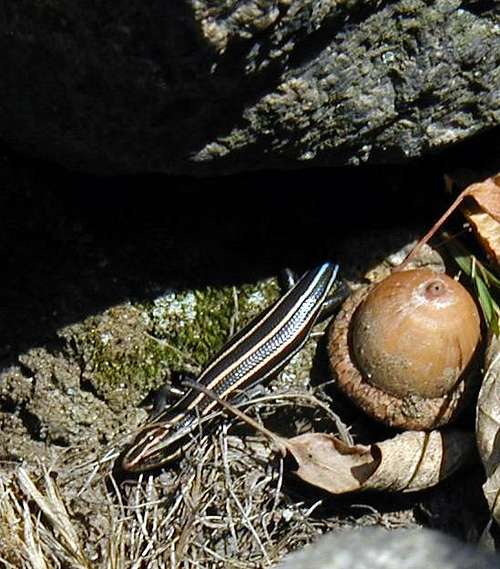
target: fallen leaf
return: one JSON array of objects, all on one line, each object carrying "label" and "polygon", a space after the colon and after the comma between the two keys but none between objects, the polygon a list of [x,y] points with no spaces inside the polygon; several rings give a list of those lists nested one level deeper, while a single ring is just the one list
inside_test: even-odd
[{"label": "fallen leaf", "polygon": [[483,486],[483,492],[488,504],[492,518],[498,523],[500,523],[500,491],[499,493],[500,485],[500,465],[497,465],[496,469],[491,472]]},{"label": "fallen leaf", "polygon": [[480,209],[487,213],[498,222],[500,222],[500,174],[486,179],[484,181],[470,185],[465,191],[465,195],[472,197],[476,202]]},{"label": "fallen leaf", "polygon": [[477,206],[473,207],[463,207],[462,211],[469,222],[482,247],[485,251],[488,257],[498,264],[500,264],[500,223],[488,214],[484,212]]},{"label": "fallen leaf", "polygon": [[[490,219],[486,222],[484,217],[471,223],[475,229],[476,224],[481,228],[476,230],[481,242],[484,239],[487,243],[487,253],[492,247],[496,253],[494,258],[498,259],[500,252],[497,246],[498,241],[498,223],[500,223],[500,173],[481,182],[472,184],[467,187],[459,194],[451,205],[441,216],[425,235],[417,242],[415,246],[405,259],[395,270],[403,270],[418,253],[423,245],[428,242],[443,225],[454,211],[459,207],[464,208],[464,198],[470,198],[475,201],[476,205],[473,209],[479,213],[486,214]],[[452,179],[446,175],[445,180],[446,186],[450,189],[452,185]]]},{"label": "fallen leaf", "polygon": [[476,434],[478,450],[486,472],[487,480],[483,487],[483,491],[487,500],[491,513],[495,520],[500,524],[500,339],[492,335],[486,357],[486,364],[487,368],[478,398],[476,421]]},{"label": "fallen leaf", "polygon": [[474,202],[466,202],[461,206],[462,211],[469,222],[482,246],[489,257],[499,264],[500,262],[500,174],[495,177],[489,178],[479,183],[473,184],[465,190],[465,196],[472,198]]},{"label": "fallen leaf", "polygon": [[454,430],[442,432],[437,430],[432,432],[414,431],[407,431],[385,441],[367,446],[363,445],[348,445],[331,435],[319,433],[305,434],[287,440],[287,449],[297,463],[296,475],[306,482],[335,494],[366,490],[383,490],[405,492],[413,492],[433,486],[453,473],[461,466],[470,460],[474,453],[474,436],[470,433]]},{"label": "fallen leaf", "polygon": [[298,467],[295,473],[303,480],[323,489],[335,494],[340,494],[359,490],[362,483],[378,465],[378,459],[372,454],[370,446],[356,445],[347,445],[333,435],[321,433],[309,433],[288,439],[287,450],[293,457],[297,463]]}]

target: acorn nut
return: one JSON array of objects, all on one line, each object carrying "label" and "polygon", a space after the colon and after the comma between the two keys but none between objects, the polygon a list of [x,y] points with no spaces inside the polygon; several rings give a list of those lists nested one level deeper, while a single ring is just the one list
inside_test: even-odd
[{"label": "acorn nut", "polygon": [[413,430],[434,429],[455,418],[472,389],[469,383],[474,357],[480,341],[480,317],[474,300],[462,285],[445,274],[426,269],[418,269],[393,273],[381,282],[356,292],[346,301],[329,332],[329,358],[340,388],[369,415],[391,426]]}]

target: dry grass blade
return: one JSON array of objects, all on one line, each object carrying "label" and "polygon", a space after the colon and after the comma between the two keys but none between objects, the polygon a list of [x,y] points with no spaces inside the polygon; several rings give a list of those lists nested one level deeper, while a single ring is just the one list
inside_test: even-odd
[{"label": "dry grass blade", "polygon": [[73,525],[69,516],[66,506],[61,498],[55,482],[51,479],[49,473],[45,471],[44,476],[46,495],[43,495],[37,488],[24,468],[19,468],[18,475],[19,484],[26,496],[34,501],[43,513],[46,519],[57,535],[53,536],[61,548],[60,553],[71,565],[77,569],[90,569],[92,566],[83,552],[81,546],[77,531]]},{"label": "dry grass blade", "polygon": [[270,564],[271,562],[270,558],[254,526],[233,489],[233,485],[228,460],[227,437],[224,437],[222,442],[223,444],[223,457],[224,471],[227,489],[236,506],[240,513],[245,524],[253,536],[266,562]]},{"label": "dry grass blade", "polygon": [[[0,488],[1,492],[0,507],[0,562],[8,569],[17,569],[19,566],[26,567],[26,560],[30,556],[26,554],[21,531],[23,518],[21,505],[13,494],[8,484],[8,481],[0,478]],[[15,566],[12,561],[16,562]]]},{"label": "dry grass blade", "polygon": [[[24,468],[15,467],[0,478],[0,566],[9,569],[172,569],[267,568],[291,550],[311,541],[315,536],[339,525],[338,518],[321,518],[312,514],[322,501],[291,501],[282,460],[276,457],[268,440],[269,433],[258,424],[259,432],[243,439],[235,432],[231,435],[232,421],[226,422],[209,435],[197,437],[180,464],[155,477],[144,475],[136,481],[116,482],[110,474],[108,462],[90,460],[94,452],[78,453],[79,463],[75,463],[75,453],[61,455],[60,460],[54,462],[50,472],[39,464]],[[276,396],[258,400],[257,416],[267,420],[275,414],[282,416],[284,407],[301,399],[300,393],[291,398]],[[316,408],[315,399],[305,393],[299,408]],[[337,418],[320,405],[321,416],[335,423]]]},{"label": "dry grass blade", "polygon": [[25,553],[27,558],[33,569],[47,569],[48,567],[45,561],[42,548],[40,543],[40,539],[34,527],[27,502],[23,502],[23,509],[24,531],[24,537]]}]

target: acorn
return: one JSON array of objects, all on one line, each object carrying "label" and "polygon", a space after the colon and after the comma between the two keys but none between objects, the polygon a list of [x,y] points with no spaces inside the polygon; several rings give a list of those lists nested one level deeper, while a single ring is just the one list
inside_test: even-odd
[{"label": "acorn", "polygon": [[456,417],[474,390],[473,376],[475,356],[481,340],[481,323],[479,313],[473,298],[461,284],[445,274],[426,269],[417,269],[393,273],[379,283],[356,291],[344,304],[330,329],[328,346],[330,363],[341,390],[370,416],[391,426],[411,430],[430,430],[446,424]]}]

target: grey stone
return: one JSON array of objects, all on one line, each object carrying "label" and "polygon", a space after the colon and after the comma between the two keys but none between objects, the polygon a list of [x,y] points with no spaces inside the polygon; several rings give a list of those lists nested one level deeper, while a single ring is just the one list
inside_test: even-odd
[{"label": "grey stone", "polygon": [[107,173],[152,172],[215,174],[254,169],[401,161],[455,143],[500,123],[500,24],[495,2],[402,0],[393,2],[350,0],[339,2],[320,0],[197,0],[140,2],[132,0],[103,3],[19,0],[0,3],[0,139],[17,148],[81,170]]},{"label": "grey stone", "polygon": [[358,530],[350,530],[324,536],[317,543],[289,556],[276,569],[456,569],[497,569],[500,565],[500,557],[492,554],[486,554],[473,547],[439,532],[425,529],[419,530],[396,530],[390,531],[379,528],[365,528]]}]

